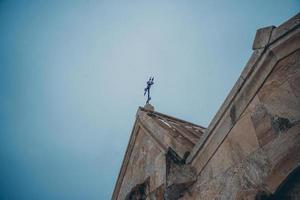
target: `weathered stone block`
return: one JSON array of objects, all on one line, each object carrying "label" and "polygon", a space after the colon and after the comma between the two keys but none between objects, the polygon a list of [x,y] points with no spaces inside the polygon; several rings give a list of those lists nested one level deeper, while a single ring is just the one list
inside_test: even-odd
[{"label": "weathered stone block", "polygon": [[276,135],[272,129],[272,125],[271,127],[272,122],[271,117],[267,111],[267,109],[261,104],[256,105],[256,106],[251,114],[251,118],[254,126],[258,142],[259,142],[260,146],[263,146],[274,139],[276,136]]},{"label": "weathered stone block", "polygon": [[257,30],[254,41],[252,49],[254,50],[266,47],[268,44],[269,43],[272,31],[275,27],[276,26],[268,26],[270,27],[265,27]]},{"label": "weathered stone block", "polygon": [[246,114],[239,120],[238,120],[236,124],[232,129],[227,137],[216,152],[209,163],[212,169],[212,172],[214,177],[223,172],[227,170],[230,166],[239,164],[241,160],[251,153],[259,148],[258,142],[256,136],[254,128],[251,121],[250,114]]},{"label": "weathered stone block", "polygon": [[267,80],[263,87],[261,89],[258,94],[260,100],[264,105],[272,116],[284,118],[289,119],[291,122],[300,120],[300,103],[298,99],[295,95],[290,85],[288,80],[293,79],[296,75],[293,69],[286,61],[290,59],[286,58],[288,59],[282,61],[277,64],[275,69],[271,76]]},{"label": "weathered stone block", "polygon": [[[232,151],[239,150],[240,150],[242,154],[244,157],[248,155],[254,151],[259,147],[258,142],[256,136],[254,127],[252,123],[250,114],[245,114],[237,121],[235,125],[230,132],[228,138],[232,146]],[[237,148],[239,149],[234,149]]]}]

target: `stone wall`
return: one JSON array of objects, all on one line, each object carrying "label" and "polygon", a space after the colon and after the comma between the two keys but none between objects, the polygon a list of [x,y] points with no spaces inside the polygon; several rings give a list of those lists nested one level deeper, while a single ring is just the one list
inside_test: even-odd
[{"label": "stone wall", "polygon": [[144,183],[148,182],[145,190],[146,196],[165,182],[165,154],[157,146],[149,136],[141,129],[139,129],[137,135],[133,149],[131,154],[131,158],[128,164],[125,175],[122,182],[121,188],[119,194],[118,199],[125,199],[135,187]]},{"label": "stone wall", "polygon": [[278,187],[284,180],[300,163],[300,89],[300,49],[282,60],[278,63],[269,77],[243,113],[213,156],[199,175],[197,179],[197,183],[190,189],[190,194],[186,194],[183,199],[197,199],[198,196],[202,199],[254,199],[257,194],[262,191],[268,194],[275,192]]},{"label": "stone wall", "polygon": [[[197,181],[184,194],[183,199],[267,199],[271,199],[290,174],[300,165],[300,36],[299,23],[300,16],[299,14],[278,28],[270,27],[258,30],[254,45],[255,51],[238,81],[214,119],[208,129],[206,139],[197,144],[187,162],[198,172]],[[300,194],[299,187],[293,187],[292,194]],[[295,197],[300,200],[300,196]]]}]

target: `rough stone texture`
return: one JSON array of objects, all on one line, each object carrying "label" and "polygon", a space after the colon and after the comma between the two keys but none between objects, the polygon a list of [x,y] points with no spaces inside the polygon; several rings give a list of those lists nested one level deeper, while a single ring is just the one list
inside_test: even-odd
[{"label": "rough stone texture", "polygon": [[[196,175],[189,165],[185,165],[185,161],[190,151],[202,136],[205,128],[179,119],[156,112],[152,109],[149,109],[149,103],[143,108],[139,108],[136,117],[137,117],[118,178],[114,193],[112,199],[177,199],[195,180]],[[176,195],[173,191],[178,191]]]},{"label": "rough stone texture", "polygon": [[146,199],[169,200],[184,199],[193,200],[202,199],[206,200],[217,199],[229,200],[234,199],[262,199],[266,200],[283,199],[300,199],[300,73],[300,23],[299,14],[277,28],[269,27],[258,30],[254,44],[255,51],[251,57],[237,82],[207,129],[197,125],[156,112],[152,109],[139,109],[131,138],[126,153],[114,193],[113,199]]},{"label": "rough stone texture", "polygon": [[145,132],[141,131],[138,134],[128,167],[122,183],[121,189],[119,193],[118,199],[124,199],[130,192],[133,188],[140,184],[143,184],[148,177],[149,179],[149,192],[151,192],[165,182],[165,160],[164,153],[159,150],[156,145]]},{"label": "rough stone texture", "polygon": [[150,196],[149,194],[148,199],[153,200],[164,200],[165,187],[163,183],[162,185],[157,188],[157,189],[150,193]]},{"label": "rough stone texture", "polygon": [[196,174],[195,170],[190,166],[192,165],[187,165],[186,162],[185,158],[181,158],[171,149],[169,149],[166,155],[166,191],[164,195],[165,200],[169,200],[178,199],[183,196],[184,192],[196,181]]},{"label": "rough stone texture", "polygon": [[190,192],[186,194],[182,199],[197,199],[199,196],[202,199],[254,199],[259,192],[263,191],[267,194],[272,194],[294,169],[300,165],[300,102],[290,84],[300,86],[296,79],[300,76],[300,59],[299,61],[300,49],[278,63],[259,91],[248,106],[245,111],[237,121],[225,139],[207,164],[197,178],[197,182],[190,188]]},{"label": "rough stone texture", "polygon": [[264,86],[259,92],[258,96],[260,100],[266,107],[266,108],[272,116],[277,116],[283,118],[288,119],[293,122],[294,121],[298,121],[300,118],[299,114],[300,110],[299,98],[294,94],[298,92],[292,89],[291,84],[294,84],[293,89],[297,83],[294,81],[300,78],[300,52],[297,51],[285,59],[281,60],[277,65],[273,72],[268,79],[264,85]]}]

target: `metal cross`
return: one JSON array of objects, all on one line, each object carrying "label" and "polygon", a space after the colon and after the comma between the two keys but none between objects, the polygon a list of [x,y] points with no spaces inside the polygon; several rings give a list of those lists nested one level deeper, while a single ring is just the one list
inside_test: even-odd
[{"label": "metal cross", "polygon": [[150,93],[150,89],[153,84],[154,84],[153,79],[154,81],[154,77],[150,77],[148,81],[147,82],[147,86],[144,90],[144,96],[145,96],[147,92],[148,94],[146,103],[149,103],[150,99],[151,101]]}]

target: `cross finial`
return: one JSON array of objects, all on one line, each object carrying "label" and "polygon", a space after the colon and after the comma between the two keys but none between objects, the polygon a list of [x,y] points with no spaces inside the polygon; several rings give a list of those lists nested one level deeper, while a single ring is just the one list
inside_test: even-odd
[{"label": "cross finial", "polygon": [[150,77],[148,81],[147,80],[147,85],[145,89],[144,90],[144,95],[145,97],[146,93],[148,94],[146,103],[149,103],[150,99],[151,101],[150,93],[150,89],[153,84],[154,84],[154,77]]}]

